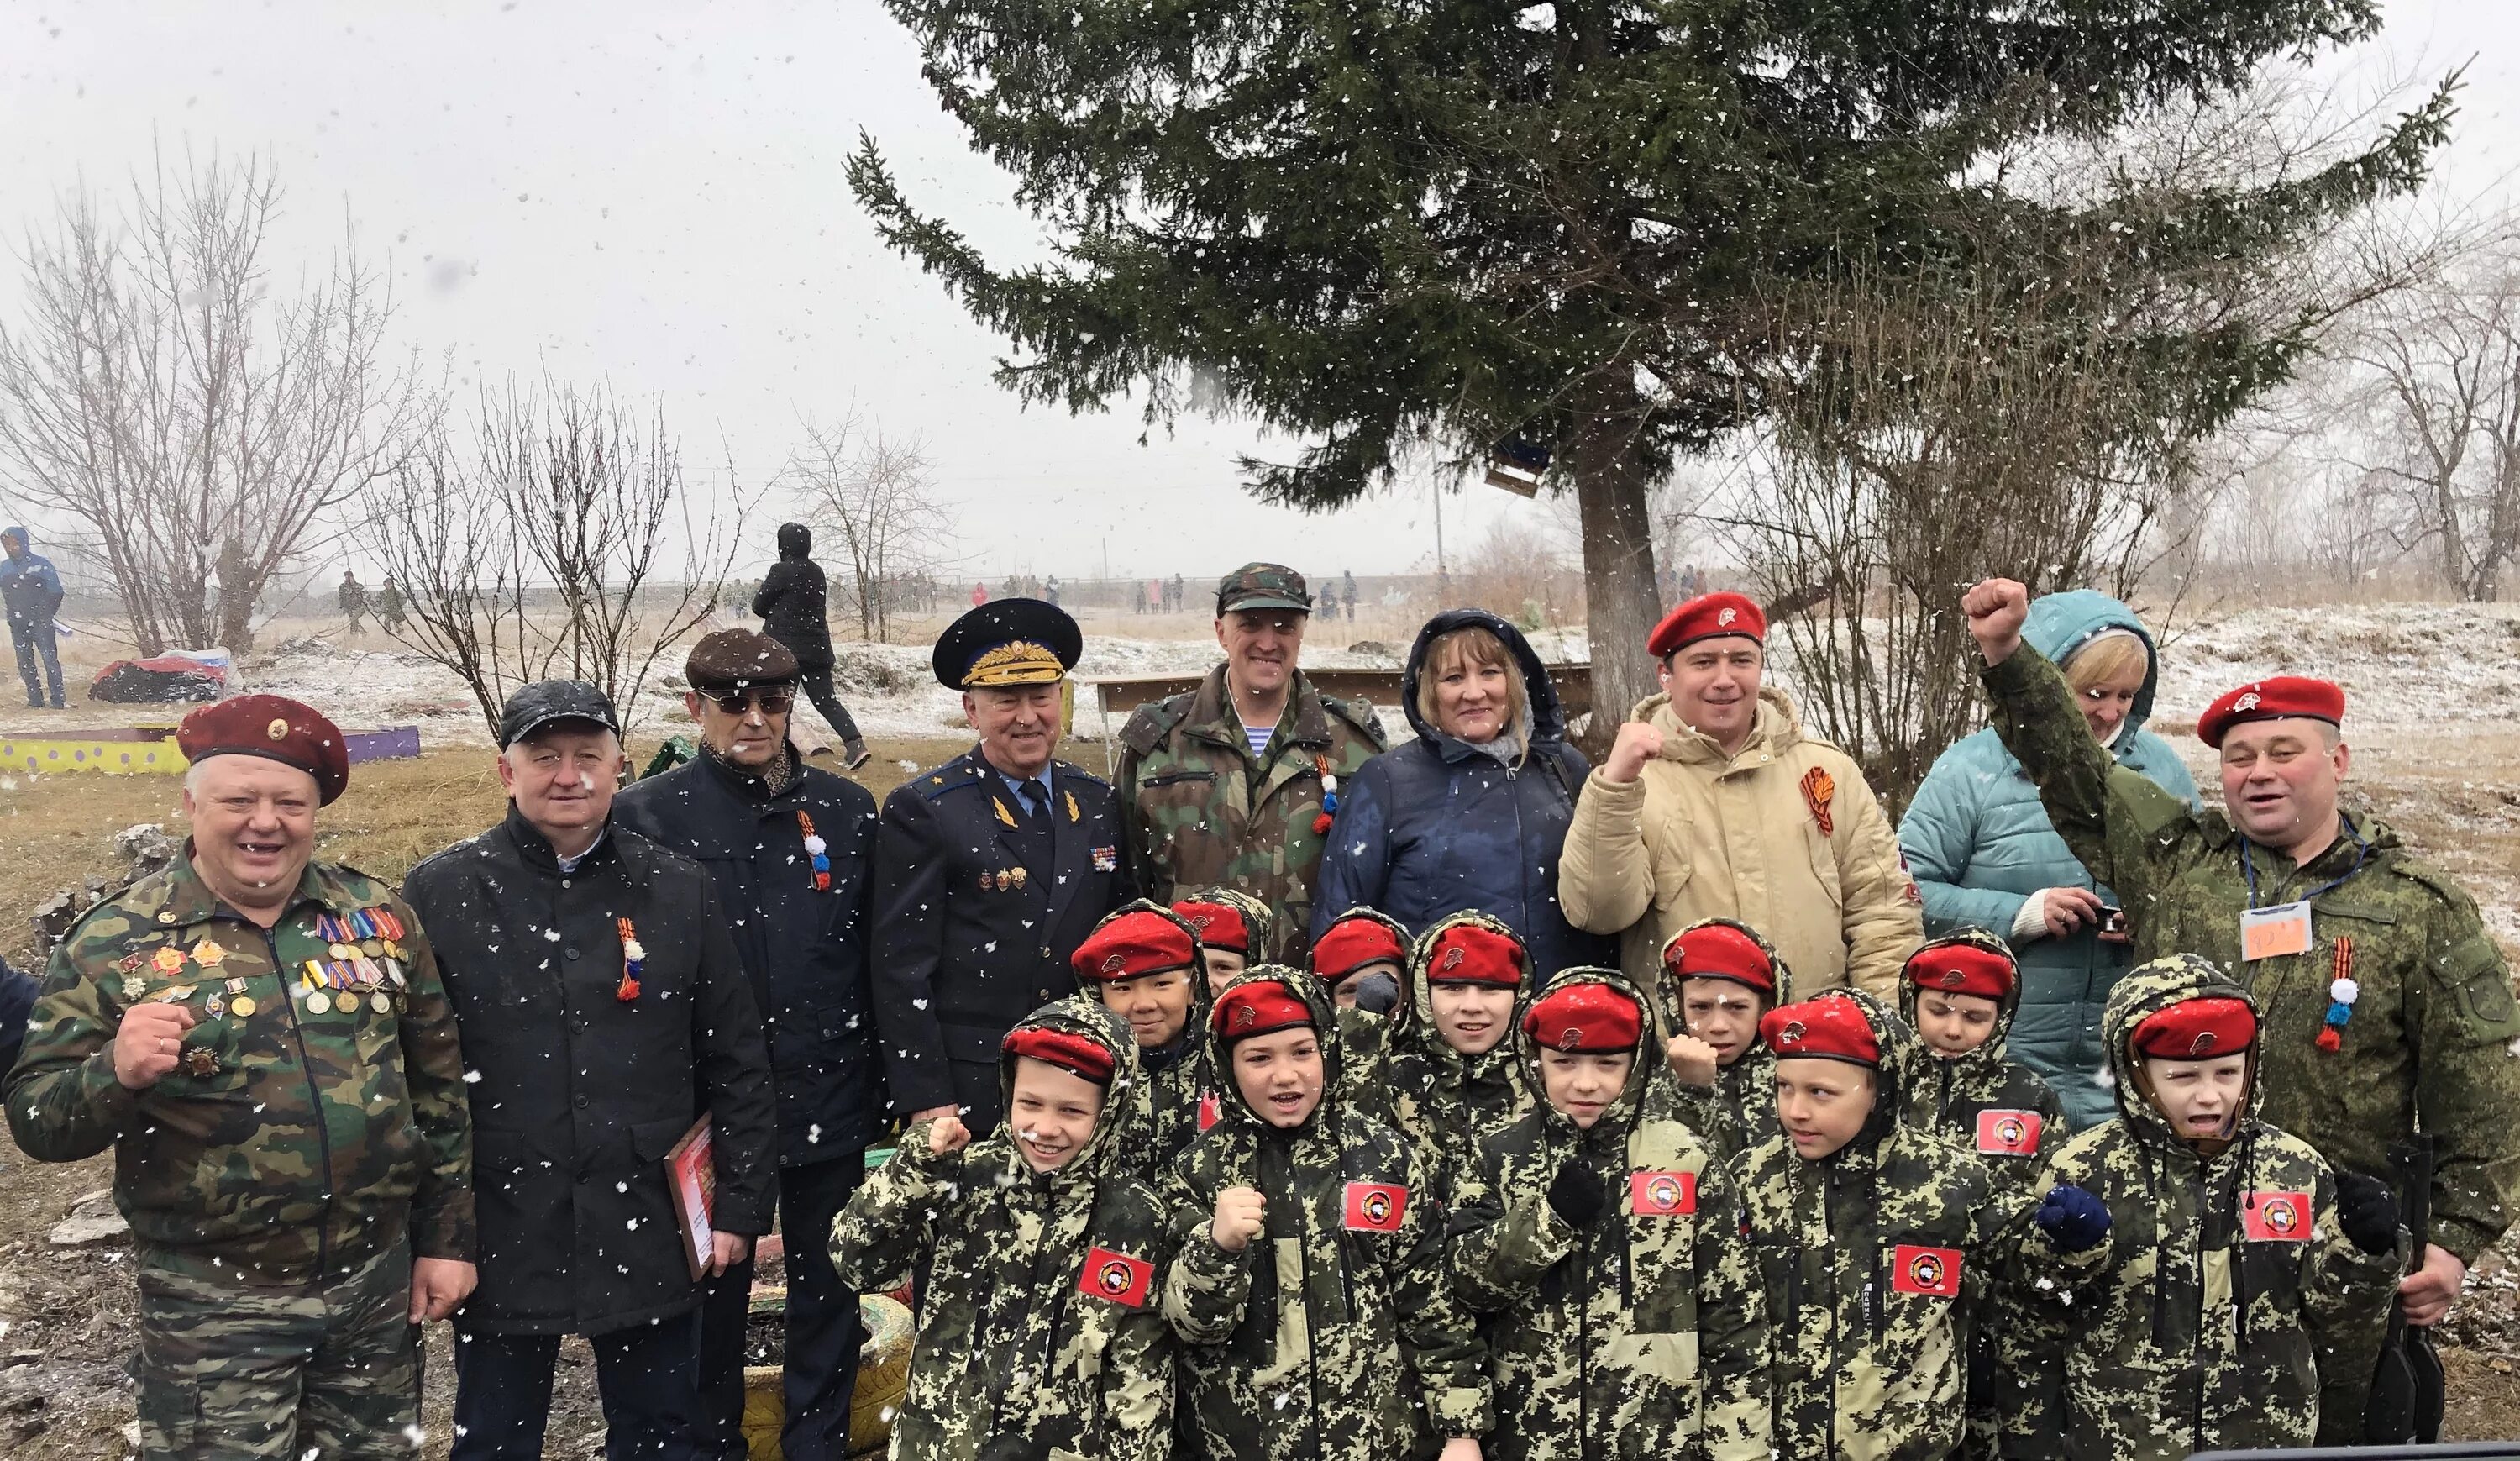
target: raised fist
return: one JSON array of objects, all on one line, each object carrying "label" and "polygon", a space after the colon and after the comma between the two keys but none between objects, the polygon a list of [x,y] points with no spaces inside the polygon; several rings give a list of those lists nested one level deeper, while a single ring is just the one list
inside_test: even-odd
[{"label": "raised fist", "polygon": [[178,1004],[146,1003],[131,1007],[123,1016],[113,1043],[113,1066],[117,1082],[128,1090],[147,1090],[175,1070],[180,1060],[183,1036],[198,1022],[192,1011]]},{"label": "raised fist", "polygon": [[1623,784],[1635,781],[1645,763],[1659,755],[1663,747],[1663,737],[1658,728],[1646,722],[1630,720],[1619,727],[1612,747],[1603,764],[1602,775],[1610,783]]},{"label": "raised fist", "polygon": [[968,1129],[957,1116],[947,1115],[932,1119],[928,1125],[927,1152],[932,1157],[939,1157],[959,1151],[968,1144],[970,1137]]},{"label": "raised fist", "polygon": [[1265,1200],[1262,1194],[1249,1187],[1237,1186],[1224,1189],[1218,1196],[1210,1235],[1218,1249],[1230,1254],[1241,1253],[1265,1227]]},{"label": "raised fist", "polygon": [[1988,664],[2002,663],[2019,647],[2021,629],[2027,617],[2029,599],[2027,588],[2016,580],[1990,577],[1979,582],[1964,593],[1960,606],[1967,618],[1969,630]]},{"label": "raised fist", "polygon": [[1717,1084],[1720,1064],[1716,1050],[1708,1043],[1692,1035],[1681,1034],[1666,1041],[1666,1059],[1673,1075],[1684,1085],[1700,1088],[1711,1088]]}]

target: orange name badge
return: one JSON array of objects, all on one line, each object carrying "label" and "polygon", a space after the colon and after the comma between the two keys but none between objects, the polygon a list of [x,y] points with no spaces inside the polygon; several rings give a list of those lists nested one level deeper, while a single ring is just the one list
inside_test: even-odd
[{"label": "orange name badge", "polygon": [[1696,1174],[1692,1172],[1656,1170],[1631,1172],[1631,1213],[1635,1215],[1688,1215],[1696,1212]]},{"label": "orange name badge", "polygon": [[2310,1194],[2306,1192],[2253,1190],[2244,1195],[2241,1213],[2244,1240],[2252,1242],[2307,1242],[2312,1236],[2313,1223]]},{"label": "orange name badge", "polygon": [[2035,1111],[1989,1109],[1979,1113],[1976,1121],[1976,1147],[1981,1154],[2019,1157],[2037,1155],[2044,1128],[2043,1117]]},{"label": "orange name badge", "polygon": [[2306,900],[2261,909],[2247,909],[2242,912],[2240,925],[2243,961],[2249,961],[2306,953],[2312,943],[2312,920],[2310,903]]}]

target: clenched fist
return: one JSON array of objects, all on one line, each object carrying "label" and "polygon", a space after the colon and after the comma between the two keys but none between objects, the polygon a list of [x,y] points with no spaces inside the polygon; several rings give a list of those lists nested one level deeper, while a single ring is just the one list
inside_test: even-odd
[{"label": "clenched fist", "polygon": [[928,1126],[926,1149],[930,1157],[938,1157],[962,1150],[970,1140],[970,1132],[956,1115],[946,1115],[932,1119]]},{"label": "clenched fist", "polygon": [[149,1089],[175,1069],[180,1059],[183,1036],[198,1022],[191,1011],[177,1004],[147,1003],[132,1007],[124,1014],[113,1043],[114,1073],[119,1084],[133,1091]]},{"label": "clenched fist", "polygon": [[1683,1085],[1710,1089],[1717,1084],[1720,1062],[1715,1047],[1692,1035],[1681,1034],[1666,1041],[1666,1059],[1672,1073]]},{"label": "clenched fist", "polygon": [[2018,581],[2002,578],[1983,579],[1963,595],[1960,606],[1967,618],[1969,631],[1979,646],[1986,662],[1997,665],[2009,658],[2020,645],[2020,632],[2028,614],[2029,596],[2026,587]]},{"label": "clenched fist", "polygon": [[1222,1190],[1218,1196],[1211,1230],[1212,1240],[1221,1251],[1232,1254],[1241,1253],[1265,1227],[1265,1200],[1261,1193],[1249,1187],[1236,1186]]},{"label": "clenched fist", "polygon": [[1603,780],[1615,784],[1624,784],[1636,781],[1645,763],[1659,755],[1663,747],[1663,736],[1657,727],[1642,720],[1622,723],[1617,732],[1614,743],[1602,766]]}]

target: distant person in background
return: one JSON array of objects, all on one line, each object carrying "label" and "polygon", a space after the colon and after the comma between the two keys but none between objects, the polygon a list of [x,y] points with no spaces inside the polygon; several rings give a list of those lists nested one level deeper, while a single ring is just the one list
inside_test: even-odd
[{"label": "distant person in background", "polygon": [[1170,612],[1181,613],[1186,605],[1186,590],[1183,576],[1177,572],[1172,578],[1168,587]]},{"label": "distant person in background", "polygon": [[1342,590],[1346,619],[1351,622],[1356,620],[1359,591],[1357,583],[1351,571],[1342,571]]},{"label": "distant person in background", "polygon": [[1421,628],[1404,670],[1402,708],[1418,739],[1376,755],[1342,784],[1313,906],[1313,936],[1320,937],[1343,910],[1366,905],[1398,920],[1414,938],[1451,913],[1479,910],[1505,922],[1525,944],[1536,987],[1566,967],[1600,965],[1616,955],[1614,940],[1574,929],[1558,906],[1558,856],[1590,765],[1566,740],[1559,699],[1537,655],[1517,628],[1485,610],[1462,609],[1441,613]]},{"label": "distant person in background", "polygon": [[389,574],[384,581],[378,600],[378,610],[381,627],[390,634],[399,632],[407,626],[406,603],[404,595],[397,581]]},{"label": "distant person in background", "polygon": [[[1937,939],[1973,926],[2004,936],[2019,961],[2019,1002],[2009,1036],[2009,1054],[2045,1078],[2063,1101],[2070,1127],[2079,1131],[2115,1116],[2114,1094],[2101,1083],[2108,1061],[2100,1027],[2111,989],[2134,961],[2118,894],[2096,881],[2054,829],[2027,773],[1990,727],[1963,739],[1942,753],[1923,781],[1898,828],[1901,845],[1923,896],[1926,932]],[[2150,636],[2129,607],[2098,592],[2080,590],[2044,596],[2032,605],[2022,637],[2061,667],[2086,725],[2116,765],[2138,772],[2193,809],[2197,799],[2192,777],[2170,746],[2143,728],[2153,708],[2159,667]]]},{"label": "distant person in background", "polygon": [[63,681],[57,649],[56,616],[65,595],[59,577],[49,559],[31,552],[29,535],[22,525],[0,529],[0,551],[5,551],[5,562],[0,562],[0,603],[5,603],[12,640],[30,708],[65,708]]},{"label": "distant person in background", "polygon": [[789,522],[778,528],[779,561],[769,570],[753,599],[752,611],[763,618],[763,633],[787,647],[797,661],[802,691],[842,741],[844,769],[853,771],[865,765],[871,754],[855,722],[835,694],[832,674],[833,656],[826,616],[827,590],[824,570],[810,558],[811,534],[808,525]]},{"label": "distant person in background", "polygon": [[970,605],[975,608],[982,606],[989,601],[989,594],[985,582],[975,581],[969,599]]},{"label": "distant person in background", "polygon": [[1043,595],[1046,601],[1055,607],[1059,604],[1061,588],[1059,581],[1054,573],[1045,580]]},{"label": "distant person in background", "polygon": [[345,570],[337,597],[338,605],[347,621],[347,632],[354,636],[361,631],[363,619],[368,610],[368,600],[366,588],[357,581],[353,571]]}]

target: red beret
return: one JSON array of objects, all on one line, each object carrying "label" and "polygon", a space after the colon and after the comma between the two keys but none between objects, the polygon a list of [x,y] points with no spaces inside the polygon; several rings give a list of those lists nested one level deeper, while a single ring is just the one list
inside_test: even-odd
[{"label": "red beret", "polygon": [[1824,997],[1772,1010],[1761,1020],[1760,1036],[1778,1058],[1827,1058],[1868,1066],[1880,1065],[1879,1041],[1863,1009],[1850,999]]},{"label": "red beret", "polygon": [[2178,1061],[2208,1059],[2243,1053],[2254,1043],[2258,1022],[2252,1007],[2244,1000],[2227,997],[2189,999],[2153,1013],[2138,1024],[2129,1040],[2135,1055]]},{"label": "red beret", "polygon": [[1112,915],[1094,931],[1071,956],[1071,966],[1079,978],[1090,982],[1127,980],[1160,972],[1189,968],[1195,956],[1195,944],[1190,932],[1174,919],[1148,908]]},{"label": "red beret", "polygon": [[1729,635],[1742,636],[1763,642],[1766,622],[1762,609],[1753,601],[1738,593],[1720,591],[1699,596],[1673,609],[1654,629],[1648,641],[1648,653],[1660,659],[1696,640]]},{"label": "red beret", "polygon": [[1736,982],[1771,997],[1777,992],[1773,957],[1756,939],[1740,929],[1716,922],[1687,928],[1664,946],[1663,967],[1676,978],[1712,978]]},{"label": "red beret", "polygon": [[1115,1073],[1115,1061],[1110,1051],[1088,1036],[1064,1030],[1036,1027],[1020,1027],[1011,1031],[1001,1043],[1004,1055],[1035,1059],[1068,1071],[1098,1084],[1107,1085]]},{"label": "red beret", "polygon": [[1615,1054],[1633,1051],[1640,1043],[1643,1027],[1642,1011],[1635,1001],[1615,988],[1598,982],[1582,982],[1558,985],[1533,1002],[1523,1021],[1523,1027],[1543,1049],[1581,1054]]},{"label": "red beret", "polygon": [[1521,984],[1529,957],[1520,942],[1510,936],[1474,923],[1461,923],[1442,930],[1428,945],[1426,977],[1430,983],[1469,983],[1513,987]]},{"label": "red beret", "polygon": [[2304,716],[2341,726],[2346,698],[2341,687],[2329,681],[2301,676],[2278,676],[2237,687],[2214,701],[2197,722],[2197,737],[2209,748],[2219,748],[2229,727],[2246,721]]},{"label": "red beret", "polygon": [[1208,947],[1248,955],[1249,931],[1239,910],[1227,903],[1189,900],[1173,903],[1173,910],[1196,929],[1200,942]]},{"label": "red beret", "polygon": [[2000,1001],[2009,997],[2018,977],[2015,961],[2008,954],[1971,939],[1942,939],[1924,945],[1905,963],[1906,978],[1921,989],[1975,996]]},{"label": "red beret", "polygon": [[1310,958],[1314,974],[1326,981],[1335,982],[1377,960],[1404,963],[1407,955],[1400,935],[1389,925],[1376,918],[1353,914],[1334,922],[1314,944]]},{"label": "red beret", "polygon": [[1211,1027],[1229,1042],[1295,1027],[1317,1027],[1310,1006],[1275,979],[1255,981],[1233,988],[1218,1000],[1211,1015]]},{"label": "red beret", "polygon": [[316,779],[320,804],[330,804],[347,788],[349,767],[345,739],[334,723],[313,708],[293,700],[266,694],[247,694],[196,708],[184,716],[176,730],[177,746],[189,762],[197,763],[218,754],[255,755],[302,770]]}]

